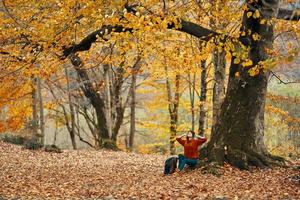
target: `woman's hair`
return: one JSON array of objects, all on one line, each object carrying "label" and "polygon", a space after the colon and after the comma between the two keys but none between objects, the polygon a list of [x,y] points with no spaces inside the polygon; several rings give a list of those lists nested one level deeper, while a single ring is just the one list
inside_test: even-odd
[{"label": "woman's hair", "polygon": [[193,130],[189,130],[190,134],[191,132],[192,134],[193,139],[195,136],[195,132]]}]

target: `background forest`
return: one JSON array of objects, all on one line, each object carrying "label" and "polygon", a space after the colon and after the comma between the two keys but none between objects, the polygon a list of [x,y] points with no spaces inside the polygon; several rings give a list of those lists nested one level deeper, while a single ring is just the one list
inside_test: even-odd
[{"label": "background forest", "polygon": [[[237,199],[299,199],[300,170],[300,69],[299,45],[300,31],[300,1],[293,0],[69,0],[0,0],[0,199],[195,199],[214,200]],[[175,138],[190,130],[209,139],[199,150],[194,148],[193,156],[181,156],[184,166],[188,160],[196,164],[196,169],[186,168],[167,176],[163,175],[166,158],[183,152]]]}]

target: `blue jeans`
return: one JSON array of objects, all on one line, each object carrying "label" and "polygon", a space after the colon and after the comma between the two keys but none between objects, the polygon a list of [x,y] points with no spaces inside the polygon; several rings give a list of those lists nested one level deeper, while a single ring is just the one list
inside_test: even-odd
[{"label": "blue jeans", "polygon": [[190,167],[192,168],[196,166],[197,162],[197,159],[190,159],[185,157],[184,155],[180,154],[178,156],[179,160],[179,164],[178,167],[180,171],[183,170],[186,164]]}]

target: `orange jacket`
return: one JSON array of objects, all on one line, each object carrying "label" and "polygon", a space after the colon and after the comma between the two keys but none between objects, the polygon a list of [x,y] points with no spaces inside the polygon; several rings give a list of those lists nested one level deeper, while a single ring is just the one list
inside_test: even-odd
[{"label": "orange jacket", "polygon": [[184,140],[180,138],[176,138],[177,141],[182,145],[183,145],[184,149],[184,155],[186,158],[193,159],[198,159],[199,157],[198,147],[202,144],[206,142],[208,140],[205,138],[201,138],[186,140]]}]

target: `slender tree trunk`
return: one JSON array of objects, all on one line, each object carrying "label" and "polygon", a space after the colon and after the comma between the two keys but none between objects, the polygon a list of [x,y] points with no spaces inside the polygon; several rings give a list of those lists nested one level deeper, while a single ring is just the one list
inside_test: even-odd
[{"label": "slender tree trunk", "polygon": [[196,77],[196,73],[193,74],[193,78],[191,81],[191,76],[190,74],[188,75],[189,79],[189,92],[190,100],[191,110],[192,120],[191,124],[192,128],[191,127],[192,131],[195,131],[195,85]]},{"label": "slender tree trunk", "polygon": [[37,84],[37,79],[38,78],[34,77],[32,83],[32,127],[33,135],[34,139],[38,140],[39,139],[38,128],[38,122],[39,124],[38,115],[38,101]]},{"label": "slender tree trunk", "polygon": [[55,145],[56,143],[58,131],[58,122],[55,122],[55,127],[54,136],[52,144]]},{"label": "slender tree trunk", "polygon": [[[76,149],[75,135],[74,135],[76,132],[75,128],[74,113],[74,107],[70,94],[70,90],[68,74],[66,67],[65,69],[65,73],[67,80],[67,92],[69,104],[70,112],[67,111],[66,106],[68,106],[64,103],[58,103],[58,104],[62,110],[65,122],[66,127],[70,135],[70,137],[72,144],[73,149]],[[48,84],[49,89],[52,95],[57,102],[59,101],[59,99],[56,95],[54,91],[50,85]],[[69,118],[69,114],[71,114],[71,123],[69,119]],[[56,128],[56,132],[57,130],[57,123],[55,124]],[[56,134],[55,137],[54,141],[56,141]],[[59,114],[57,110],[56,112],[58,114]]]},{"label": "slender tree trunk", "polygon": [[39,120],[40,122],[39,126],[41,133],[41,144],[44,145],[45,143],[45,126],[44,115],[43,100],[42,93],[41,80],[38,76],[37,78],[37,89],[39,104]]},{"label": "slender tree trunk", "polygon": [[[222,164],[225,159],[231,164],[240,168],[247,169],[250,165],[261,166],[259,167],[275,164],[275,157],[269,154],[264,143],[264,110],[267,88],[269,74],[266,70],[258,69],[258,74],[250,77],[249,70],[256,70],[255,66],[260,62],[268,59],[267,49],[271,49],[273,41],[273,27],[272,23],[260,23],[263,16],[257,18],[251,17],[247,17],[247,12],[252,9],[257,9],[256,12],[267,9],[274,14],[279,1],[268,1],[266,5],[264,1],[255,1],[253,2],[248,2],[248,9],[244,13],[241,31],[246,34],[239,38],[240,42],[249,49],[248,56],[254,65],[247,67],[243,67],[241,63],[234,62],[234,56],[230,69],[229,79],[226,96],[221,108],[220,119],[216,122],[215,130],[208,145],[209,160]],[[261,39],[255,40],[255,34],[259,35]]]},{"label": "slender tree trunk", "polygon": [[165,67],[166,77],[166,85],[168,101],[169,102],[168,107],[170,118],[170,153],[171,155],[175,155],[176,153],[175,144],[174,146],[175,138],[177,133],[178,115],[178,111],[180,95],[179,86],[180,88],[180,76],[178,73],[175,77],[175,86],[174,99],[172,96],[172,92],[171,85],[169,79],[167,67]]},{"label": "slender tree trunk", "polygon": [[[123,123],[125,108],[128,103],[130,95],[130,92],[129,92],[124,104],[123,103],[122,93],[122,88],[124,80],[124,75],[125,71],[121,65],[116,71],[117,71],[114,83],[114,92],[111,94],[114,94],[113,98],[115,99],[113,101],[115,106],[114,109],[114,113],[115,117],[112,119],[114,119],[112,135],[112,141],[116,142],[119,131]],[[133,67],[139,62],[137,61],[135,65]]]},{"label": "slender tree trunk", "polygon": [[75,136],[76,133],[74,132],[76,131],[75,128],[75,112],[73,103],[73,99],[71,95],[70,86],[70,82],[69,77],[68,70],[69,69],[65,68],[65,74],[67,82],[67,87],[68,97],[70,113],[71,121],[71,126],[69,132],[72,145],[73,149],[76,150],[77,148],[77,146]]},{"label": "slender tree trunk", "polygon": [[124,136],[124,144],[127,150],[128,148],[129,150],[128,134],[126,130],[125,129]]},{"label": "slender tree trunk", "polygon": [[111,85],[110,80],[111,74],[111,70],[109,65],[105,65],[103,66],[104,70],[104,73],[106,93],[106,107],[107,111],[106,113],[107,117],[107,121],[109,133],[109,135],[112,135],[112,107],[111,94]]},{"label": "slender tree trunk", "polygon": [[213,55],[214,74],[214,78],[213,97],[213,114],[212,133],[215,129],[215,125],[218,118],[225,93],[225,76],[226,78],[225,69],[226,64],[225,57],[225,51],[219,52],[216,50]]},{"label": "slender tree trunk", "polygon": [[205,126],[206,112],[205,103],[206,101],[207,85],[206,79],[207,75],[207,70],[205,65],[205,61],[201,61],[201,69],[202,67],[201,76],[201,84],[200,101],[200,106],[199,123],[198,134],[202,136],[204,136],[205,130]]},{"label": "slender tree trunk", "polygon": [[137,72],[134,71],[132,74],[131,92],[131,101],[130,110],[131,108],[130,115],[130,126],[129,141],[128,146],[129,144],[129,149],[131,149],[132,151],[134,141],[135,131],[136,130],[135,126],[136,122],[135,123],[136,118],[135,114],[136,104],[136,84]]}]

